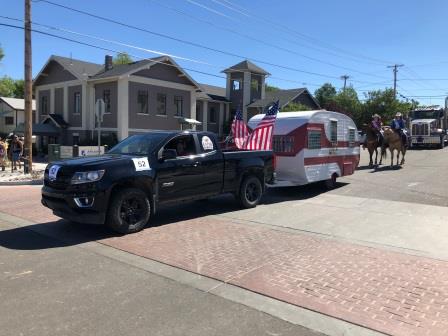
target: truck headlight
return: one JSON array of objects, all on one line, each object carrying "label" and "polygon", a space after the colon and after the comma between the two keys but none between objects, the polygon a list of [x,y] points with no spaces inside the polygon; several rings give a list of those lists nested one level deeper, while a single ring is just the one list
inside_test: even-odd
[{"label": "truck headlight", "polygon": [[97,171],[78,172],[74,173],[74,174],[71,180],[71,184],[79,184],[92,182],[99,181],[103,176],[105,172],[105,170],[95,170]]}]

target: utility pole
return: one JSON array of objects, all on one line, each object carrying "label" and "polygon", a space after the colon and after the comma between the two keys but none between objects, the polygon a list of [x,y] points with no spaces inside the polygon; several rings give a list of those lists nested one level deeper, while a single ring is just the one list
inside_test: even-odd
[{"label": "utility pole", "polygon": [[386,66],[389,68],[393,68],[394,80],[394,98],[396,98],[396,97],[397,89],[396,91],[397,83],[397,79],[398,67],[402,67],[405,65],[403,64],[396,64],[391,66]]},{"label": "utility pole", "polygon": [[347,75],[344,75],[340,77],[343,81],[344,80],[343,90],[344,92],[346,88],[346,84],[347,80],[351,77]]},{"label": "utility pole", "polygon": [[25,19],[24,24],[25,40],[24,53],[25,51],[24,60],[24,79],[25,83],[24,87],[25,103],[25,128],[24,137],[25,139],[24,150],[25,159],[29,161],[24,163],[24,173],[26,164],[28,163],[28,172],[32,173],[32,60],[31,27],[31,0],[25,0]]}]

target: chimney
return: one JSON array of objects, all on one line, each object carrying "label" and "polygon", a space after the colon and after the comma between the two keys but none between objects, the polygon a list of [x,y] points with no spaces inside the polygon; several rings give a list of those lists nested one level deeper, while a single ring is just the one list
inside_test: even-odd
[{"label": "chimney", "polygon": [[105,71],[111,70],[113,67],[113,57],[110,55],[106,55],[105,58],[105,64],[104,62]]}]

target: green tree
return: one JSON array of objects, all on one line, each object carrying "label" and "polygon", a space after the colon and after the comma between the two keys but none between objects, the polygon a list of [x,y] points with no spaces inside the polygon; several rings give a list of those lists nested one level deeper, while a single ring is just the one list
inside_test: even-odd
[{"label": "green tree", "polygon": [[14,81],[13,79],[7,76],[3,76],[5,77],[0,78],[0,96],[7,97],[14,97],[14,92],[15,88]]},{"label": "green tree", "polygon": [[356,91],[353,87],[349,87],[344,90],[340,90],[334,97],[330,104],[328,109],[334,111],[342,113],[347,115],[356,121],[361,112],[361,105]]},{"label": "green tree", "polygon": [[0,62],[4,57],[4,52],[2,47],[0,45]]},{"label": "green tree", "polygon": [[124,64],[128,64],[133,62],[133,60],[128,53],[124,52],[119,52],[113,59],[113,64],[116,65]]},{"label": "green tree", "polygon": [[23,79],[19,79],[14,81],[14,93],[13,93],[15,98],[24,98],[24,85],[25,83]]},{"label": "green tree", "polygon": [[301,111],[306,111],[311,110],[310,107],[307,106],[303,104],[299,103],[290,102],[290,103],[283,107],[280,111],[281,112]]},{"label": "green tree", "polygon": [[280,91],[280,88],[273,86],[270,85],[266,83],[265,86],[265,92],[273,92]]},{"label": "green tree", "polygon": [[315,97],[321,106],[323,108],[328,109],[328,108],[332,102],[333,103],[335,98],[337,94],[336,88],[331,84],[329,83],[325,83],[320,88],[315,91]]},{"label": "green tree", "polygon": [[373,114],[379,114],[382,118],[383,122],[388,123],[392,120],[397,112],[401,112],[405,115],[413,108],[418,106],[418,101],[402,101],[395,98],[394,94],[393,89],[389,88],[384,90],[379,90],[369,91],[366,95],[366,100],[363,106],[363,113],[360,122],[368,122]]}]

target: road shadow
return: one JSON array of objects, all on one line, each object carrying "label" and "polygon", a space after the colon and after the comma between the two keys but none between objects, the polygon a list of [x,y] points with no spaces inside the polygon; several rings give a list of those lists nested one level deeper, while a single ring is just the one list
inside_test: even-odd
[{"label": "road shadow", "polygon": [[95,241],[116,236],[119,236],[108,230],[105,226],[97,225],[90,225],[76,224],[63,220],[53,222],[41,223],[0,231],[0,246],[8,249],[19,250],[39,250],[57,248],[82,244],[88,242]]},{"label": "road shadow", "polygon": [[390,165],[384,165],[380,167],[377,167],[370,172],[370,173],[374,173],[388,171],[395,171],[403,169],[403,167],[401,165],[397,166],[395,165],[391,167]]},{"label": "road shadow", "polygon": [[[0,246],[8,249],[19,250],[40,250],[65,247],[122,236],[113,232],[104,225],[76,224],[62,219],[54,222],[39,223],[0,231]],[[174,225],[180,222],[197,219],[206,216],[223,214],[242,210],[232,195],[223,195],[206,200],[181,203],[174,206],[160,207],[146,228],[153,227],[160,227],[166,225]],[[261,204],[267,205],[290,201],[307,200],[329,191],[320,183],[315,183],[303,186],[293,187],[269,188],[268,192],[264,195]],[[340,188],[348,183],[337,182],[336,188]]]}]

